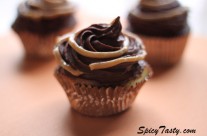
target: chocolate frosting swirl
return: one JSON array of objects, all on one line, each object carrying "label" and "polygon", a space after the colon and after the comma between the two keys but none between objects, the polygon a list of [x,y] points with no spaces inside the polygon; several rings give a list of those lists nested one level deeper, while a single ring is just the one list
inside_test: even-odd
[{"label": "chocolate frosting swirl", "polygon": [[122,35],[120,35],[122,27],[120,23],[119,18],[118,18],[114,21],[113,25],[109,26],[106,24],[95,24],[90,26],[90,27],[83,30],[79,32],[79,33],[76,37],[76,39],[75,39],[79,46],[83,47],[84,49],[96,52],[114,51],[118,50],[123,46],[124,36]]},{"label": "chocolate frosting swirl", "polygon": [[28,0],[23,2],[19,5],[18,10],[19,14],[20,14],[26,17],[35,18],[42,18],[46,17],[47,18],[51,18],[56,16],[68,14],[72,14],[74,11],[74,6],[66,0]]},{"label": "chocolate frosting swirl", "polygon": [[128,16],[129,26],[130,31],[141,34],[152,36],[167,36],[165,37],[171,36],[175,36],[183,34],[189,32],[189,27],[187,23],[187,20],[188,10],[186,7],[182,7],[178,1],[174,0],[141,0],[140,2],[135,9],[131,10]]},{"label": "chocolate frosting swirl", "polygon": [[124,82],[128,79],[133,78],[139,76],[142,71],[144,67],[143,60],[146,54],[145,50],[139,38],[135,38],[134,35],[122,33],[121,31],[122,27],[118,16],[111,24],[96,24],[92,25],[87,28],[82,30],[57,44],[57,46],[54,50],[54,54],[62,65],[61,66],[66,70],[68,74],[91,80],[95,80],[103,84],[107,84]]}]

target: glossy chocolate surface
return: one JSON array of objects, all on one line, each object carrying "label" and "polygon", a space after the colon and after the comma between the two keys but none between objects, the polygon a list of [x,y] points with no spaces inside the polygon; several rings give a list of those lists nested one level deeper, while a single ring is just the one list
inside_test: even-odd
[{"label": "glossy chocolate surface", "polygon": [[[83,56],[76,52],[68,43],[67,39],[62,41],[59,46],[59,50],[62,57],[73,69],[80,70],[85,73],[79,76],[82,78],[91,80],[95,80],[103,84],[116,84],[124,82],[131,78],[134,78],[140,75],[144,68],[147,64],[142,60],[134,62],[130,62],[122,63],[112,67],[104,69],[94,70],[90,70],[89,64],[98,62],[107,61],[118,58],[122,57],[135,56],[138,52],[143,50],[143,46],[142,43],[137,43],[134,37],[129,37],[128,50],[126,53],[121,56],[114,58],[101,59],[99,58],[91,58]],[[118,17],[112,25],[104,24],[96,24],[92,25],[87,28],[82,30],[77,34],[75,39],[79,46],[87,50],[95,52],[105,52],[116,51],[123,47],[124,38],[125,34],[121,32],[122,27]],[[65,73],[68,73],[70,76],[70,73],[65,70]]]}]

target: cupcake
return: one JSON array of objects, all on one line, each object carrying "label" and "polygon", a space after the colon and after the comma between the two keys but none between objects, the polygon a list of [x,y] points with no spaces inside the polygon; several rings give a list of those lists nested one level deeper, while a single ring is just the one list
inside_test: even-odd
[{"label": "cupcake", "polygon": [[71,104],[71,107],[82,114],[92,116],[106,116],[116,114],[125,110],[131,105],[140,89],[145,82],[150,76],[152,72],[148,64],[144,60],[146,52],[142,43],[138,37],[128,33],[121,33],[122,28],[119,16],[110,24],[94,24],[60,41],[54,48],[54,54],[60,66],[55,71],[55,76],[64,89],[68,97]]},{"label": "cupcake", "polygon": [[52,51],[56,42],[56,40],[57,36],[62,35],[71,31],[74,27],[76,23],[74,16],[74,9],[73,5],[66,0],[28,0],[21,3],[18,8],[18,15],[15,21],[12,26],[13,30],[17,33],[22,41],[25,48],[26,55],[30,58],[37,58],[46,59],[54,57]]},{"label": "cupcake", "polygon": [[179,62],[181,58],[186,45],[187,41],[190,31],[187,21],[188,10],[186,7],[182,7],[178,1],[174,0],[141,0],[139,4],[136,7],[136,8],[130,11],[128,17],[128,21],[129,25],[128,29],[132,32],[139,35],[146,47],[148,54],[146,59],[154,68],[158,69],[172,66]]}]

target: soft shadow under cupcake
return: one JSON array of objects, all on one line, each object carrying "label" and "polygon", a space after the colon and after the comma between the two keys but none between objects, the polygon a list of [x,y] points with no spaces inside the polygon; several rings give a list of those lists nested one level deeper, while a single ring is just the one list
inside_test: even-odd
[{"label": "soft shadow under cupcake", "polygon": [[[107,134],[109,134],[109,132],[121,129],[119,125],[117,125],[117,123],[119,123],[124,122],[125,118],[124,116],[129,116],[130,112],[130,109],[127,110],[118,114],[105,117],[92,117],[80,114],[71,108],[69,112],[70,116],[70,125],[68,126],[72,127],[69,129],[73,131],[69,133],[73,134],[75,136],[83,136],[81,135],[90,136],[103,136]],[[119,126],[119,129],[118,127]]]},{"label": "soft shadow under cupcake", "polygon": [[156,78],[160,76],[164,75],[171,71],[172,70],[177,68],[175,67],[179,67],[179,65],[183,62],[181,61],[176,64],[172,65],[158,66],[151,65],[151,66],[153,70],[153,74],[152,78]]},{"label": "soft shadow under cupcake", "polygon": [[38,69],[49,65],[54,64],[55,60],[54,58],[47,58],[45,59],[44,57],[44,59],[36,57],[32,57],[25,54],[22,58],[19,63],[19,70],[22,72],[29,72],[34,70],[38,70]]},{"label": "soft shadow under cupcake", "polygon": [[67,130],[67,135],[76,136],[95,136],[124,135],[128,136],[133,135],[137,135],[137,131],[140,125],[141,126],[157,126],[163,123],[167,124],[167,120],[162,116],[161,117],[159,112],[158,112],[143,101],[139,101],[139,104],[137,103],[124,112],[120,114],[112,115],[114,116],[101,117],[95,118],[97,117],[90,117],[82,115],[74,110],[70,109],[68,114],[67,119],[64,124],[64,130]]}]

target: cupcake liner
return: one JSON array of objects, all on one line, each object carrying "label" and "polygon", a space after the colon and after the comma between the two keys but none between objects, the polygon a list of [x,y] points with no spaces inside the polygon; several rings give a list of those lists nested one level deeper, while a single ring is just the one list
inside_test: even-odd
[{"label": "cupcake liner", "polygon": [[148,53],[148,55],[146,56],[146,60],[150,63],[149,64],[156,68],[168,67],[174,65],[179,62],[181,58],[186,45],[189,34],[185,34],[185,35],[169,38],[155,37],[151,37],[149,36],[139,35],[143,42],[146,48],[146,50]]},{"label": "cupcake liner", "polygon": [[71,104],[71,107],[82,114],[92,116],[106,116],[116,114],[120,112],[124,111],[129,108],[129,107],[133,102],[143,84],[144,84],[147,77],[140,80],[140,78],[135,79],[131,80],[124,84],[119,85],[114,87],[106,86],[108,87],[98,85],[95,81],[92,81],[79,78],[70,77],[59,71],[62,68],[58,68],[55,73],[55,75],[57,79],[60,83],[64,89],[68,97]]},{"label": "cupcake liner", "polygon": [[64,34],[72,30],[70,29],[72,28],[68,28],[51,34],[46,36],[47,35],[39,35],[35,33],[25,31],[21,31],[17,32],[19,36],[22,41],[23,45],[25,49],[26,56],[30,58],[38,58],[47,59],[54,58],[52,51],[57,40],[57,36]]}]

